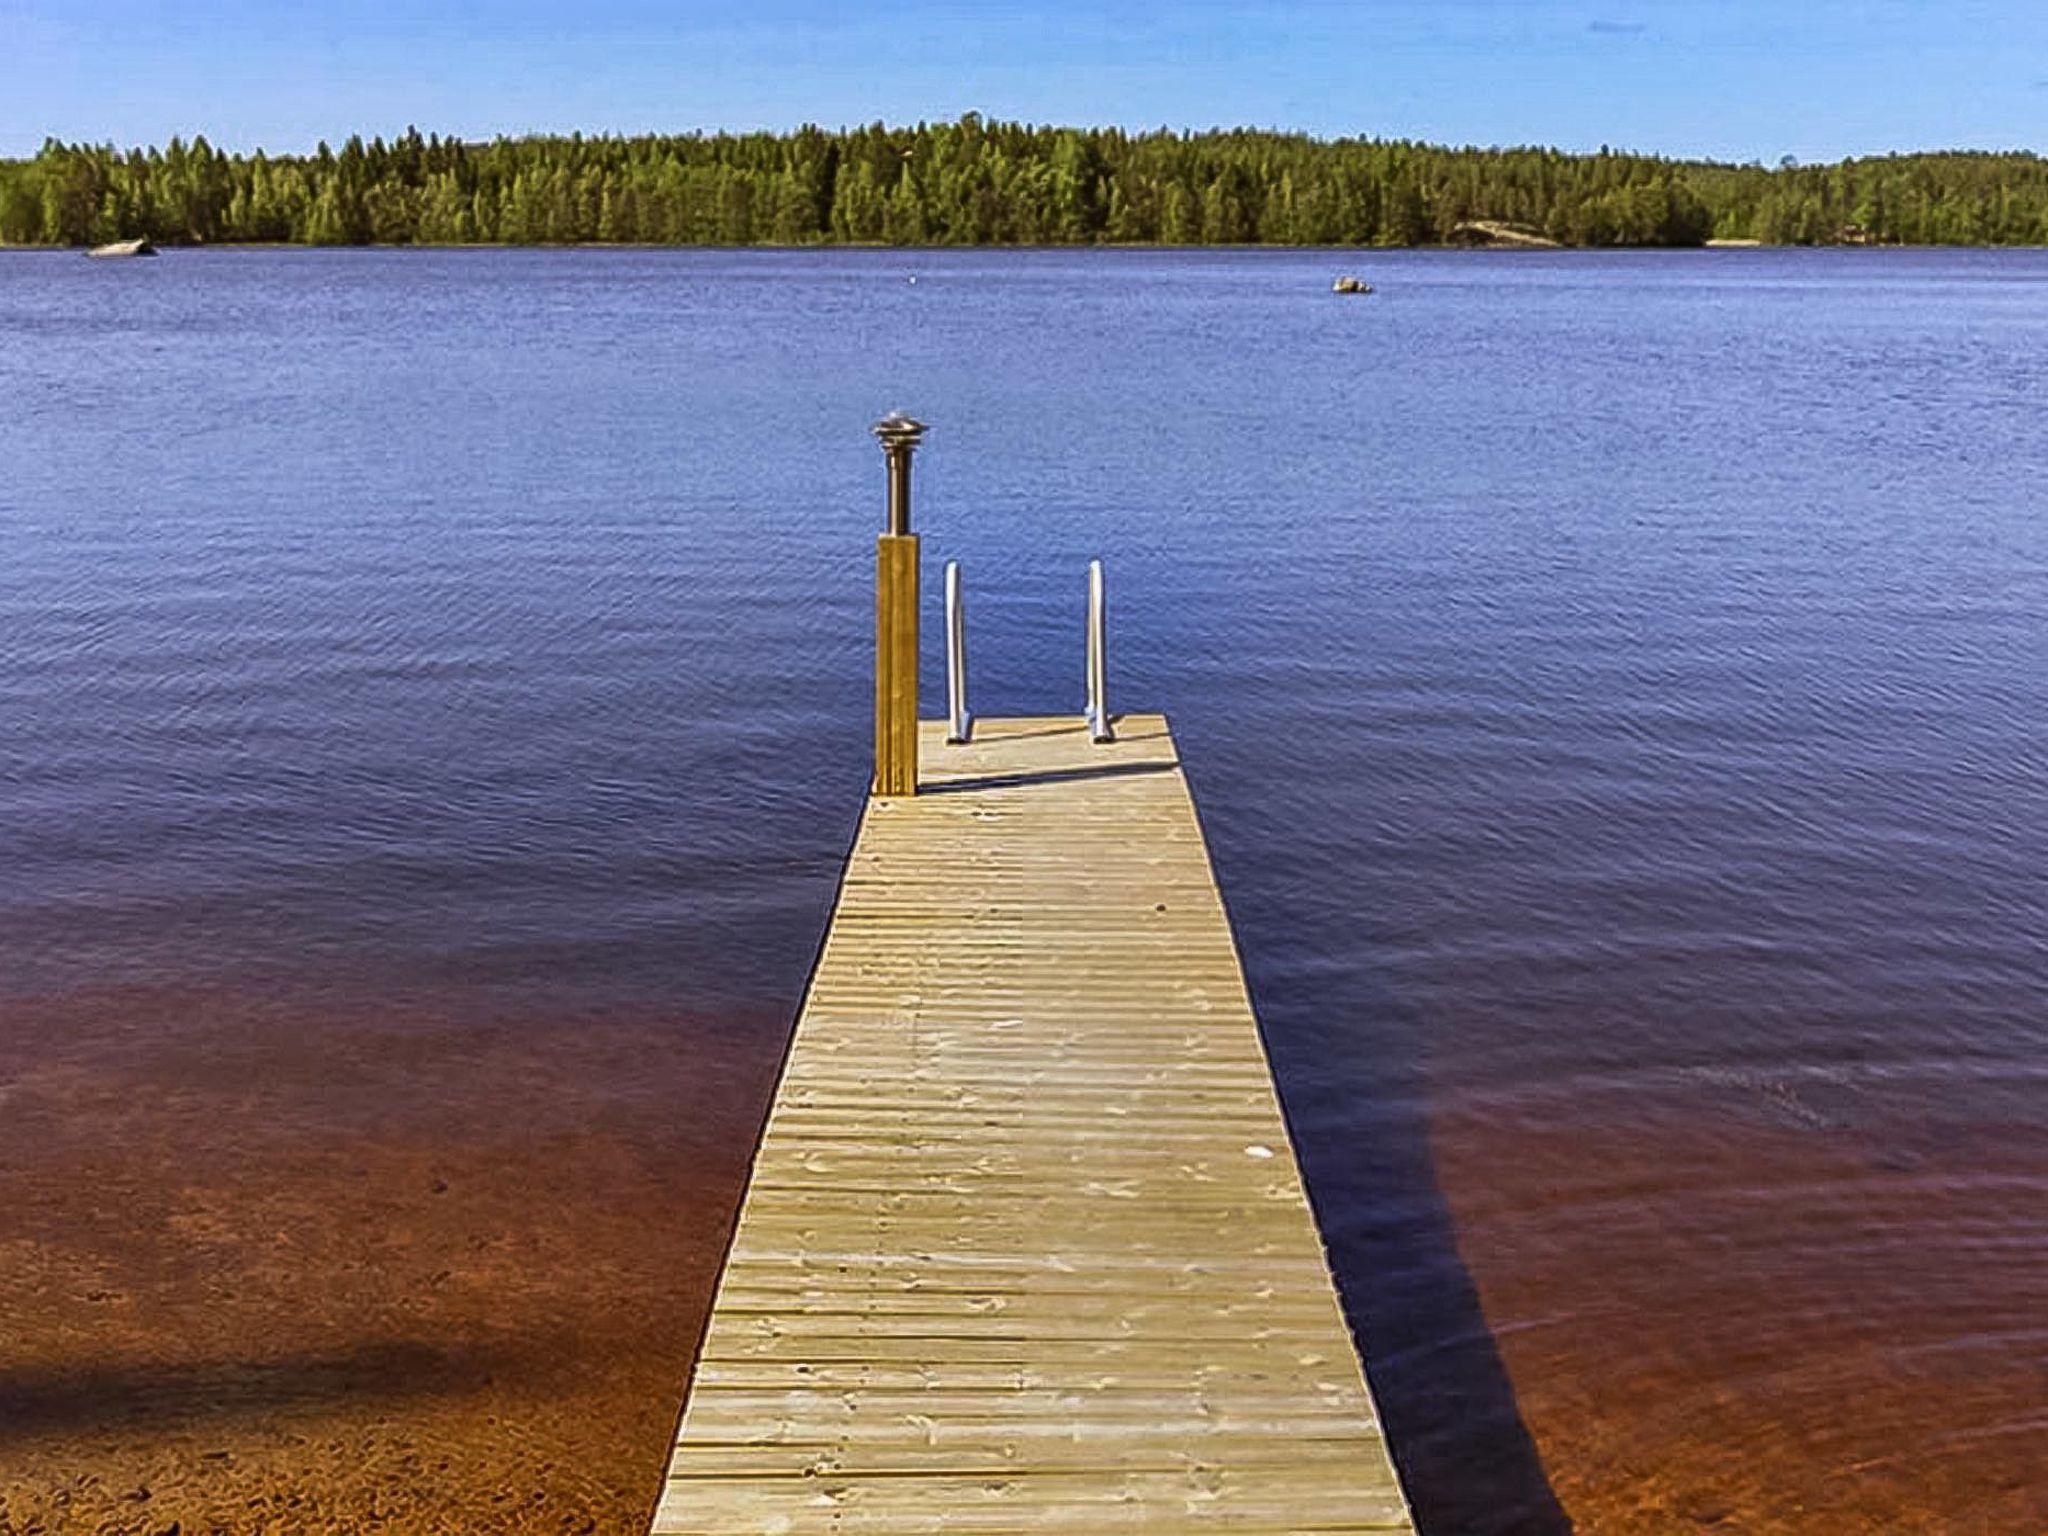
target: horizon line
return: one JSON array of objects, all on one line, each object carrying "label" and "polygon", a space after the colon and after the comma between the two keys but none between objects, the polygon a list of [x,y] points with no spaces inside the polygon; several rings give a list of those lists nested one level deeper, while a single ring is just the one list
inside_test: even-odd
[{"label": "horizon line", "polygon": [[475,136],[421,128],[416,120],[391,133],[354,129],[336,139],[323,135],[303,149],[224,143],[200,130],[158,142],[121,144],[118,139],[72,138],[45,132],[35,149],[19,153],[0,152],[0,162],[30,162],[52,144],[68,148],[110,149],[120,154],[163,152],[174,142],[188,147],[203,138],[212,149],[234,156],[288,159],[316,157],[323,146],[333,151],[353,138],[367,144],[380,140],[389,146],[412,134],[479,149],[503,143],[577,139],[594,142],[675,139],[790,138],[809,131],[842,136],[874,130],[906,133],[958,126],[971,119],[986,128],[1019,128],[1034,132],[1118,133],[1134,139],[1158,137],[1191,138],[1261,135],[1335,146],[1345,144],[1404,145],[1443,152],[1482,154],[1543,153],[1590,159],[1604,155],[1682,165],[1771,170],[1799,167],[1823,167],[1874,160],[1948,156],[2044,159],[2044,151],[2024,144],[1999,148],[1971,145],[1854,151],[1816,160],[1787,155],[1741,159],[1631,148],[1608,141],[1588,150],[1538,140],[1481,142],[1362,131],[1332,134],[1308,129],[1246,123],[1188,127],[1163,123],[1145,126],[1110,121],[1080,122],[997,116],[971,110],[959,114],[894,121],[881,117],[832,125],[810,118],[791,126],[698,126],[686,128],[537,128]]}]

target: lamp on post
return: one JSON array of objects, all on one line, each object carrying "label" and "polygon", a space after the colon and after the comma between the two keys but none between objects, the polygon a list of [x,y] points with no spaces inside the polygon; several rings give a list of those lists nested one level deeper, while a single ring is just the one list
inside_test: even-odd
[{"label": "lamp on post", "polygon": [[877,543],[877,624],[874,794],[881,798],[916,794],[918,749],[919,579],[919,542],[910,525],[911,461],[927,427],[900,412],[892,412],[872,429],[884,449],[888,468],[888,521]]}]

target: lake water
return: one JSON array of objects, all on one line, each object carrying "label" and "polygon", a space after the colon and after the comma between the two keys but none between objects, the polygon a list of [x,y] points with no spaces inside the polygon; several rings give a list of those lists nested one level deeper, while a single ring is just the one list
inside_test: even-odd
[{"label": "lake water", "polygon": [[[884,479],[868,424],[898,406],[933,424],[917,473],[930,595],[943,558],[965,567],[979,713],[1078,709],[1085,561],[1108,563],[1114,703],[1169,712],[1180,736],[1310,1183],[1413,1502],[1428,1532],[2014,1532],[2048,1527],[2048,254],[1824,251],[1625,254],[216,251],[102,265],[61,253],[0,253],[0,1530],[255,1528],[257,1517],[471,1532],[629,1530],[650,1505],[734,1202],[866,783],[872,568]],[[943,697],[936,619],[926,625],[927,712]],[[1345,269],[1380,292],[1334,299]]]}]

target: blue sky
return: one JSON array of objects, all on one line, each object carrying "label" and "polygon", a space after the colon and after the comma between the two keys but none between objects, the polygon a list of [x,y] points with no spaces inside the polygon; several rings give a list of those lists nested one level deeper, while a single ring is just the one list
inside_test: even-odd
[{"label": "blue sky", "polygon": [[1543,143],[1772,160],[1937,147],[2048,149],[2048,0],[1706,0],[1288,0],[1260,5],[1231,0],[1044,0],[1036,5],[909,0],[859,6],[803,0],[655,4],[642,0],[424,0],[290,5],[251,0],[0,0],[0,154],[30,153],[45,135],[133,144],[201,131],[226,147],[304,150],[320,139],[420,128],[471,137],[543,131],[669,131],[985,115],[1071,123],[1190,127],[1244,124],[1473,143]]}]

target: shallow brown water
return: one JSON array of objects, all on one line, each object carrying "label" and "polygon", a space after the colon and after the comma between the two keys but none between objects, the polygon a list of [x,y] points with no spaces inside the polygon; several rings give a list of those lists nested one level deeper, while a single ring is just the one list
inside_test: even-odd
[{"label": "shallow brown water", "polygon": [[1960,1136],[1893,1126],[1884,1137],[1821,1146],[1802,1128],[1663,1127],[1653,1139],[1574,1128],[1508,1138],[1482,1124],[1437,1126],[1440,1163],[1487,1315],[1518,1320],[1495,1335],[1558,1499],[1582,1531],[2018,1533],[2048,1529],[2048,1486],[2040,1459],[2048,1380],[2039,1345],[2048,1311],[2048,1273],[2018,1233],[2039,1224],[2039,1173],[2048,1163],[2048,1138],[2039,1126],[1985,1127]]},{"label": "shallow brown water", "polygon": [[199,994],[130,992],[43,1010],[30,1022],[56,1044],[27,1061],[11,1041],[0,1151],[0,1530],[11,1532],[612,1532],[644,1525],[742,1183],[777,1029],[591,1015],[544,1031],[461,1015],[289,1010]]},{"label": "shallow brown water", "polygon": [[[625,1532],[644,1525],[733,1216],[783,1021],[680,1027],[677,1019],[582,1017],[554,1031],[430,1010],[378,1020],[138,989],[40,1010],[32,1023],[59,1046],[0,1057],[9,1087],[0,1133],[0,1440],[0,1529],[9,1532]],[[1815,1140],[1825,1107],[1787,1095],[1764,1120],[1740,1101],[1703,1125],[1628,1136],[1580,1126],[1506,1136],[1489,1116],[1446,1117],[1429,1128],[1437,1165],[1485,1314],[1520,1320],[1493,1337],[1559,1504],[1579,1531],[2023,1532],[2048,1526],[2037,1444],[2048,1380],[2035,1346],[2048,1312],[2048,1272],[2012,1233],[2042,1219],[2035,1195],[2048,1144],[2038,1124],[1955,1131],[1903,1125],[1841,1145]],[[1468,1389],[1485,1374],[1445,1367],[1441,1338],[1427,1352],[1428,1392]],[[1501,1508],[1526,1492],[1481,1480]]]}]

